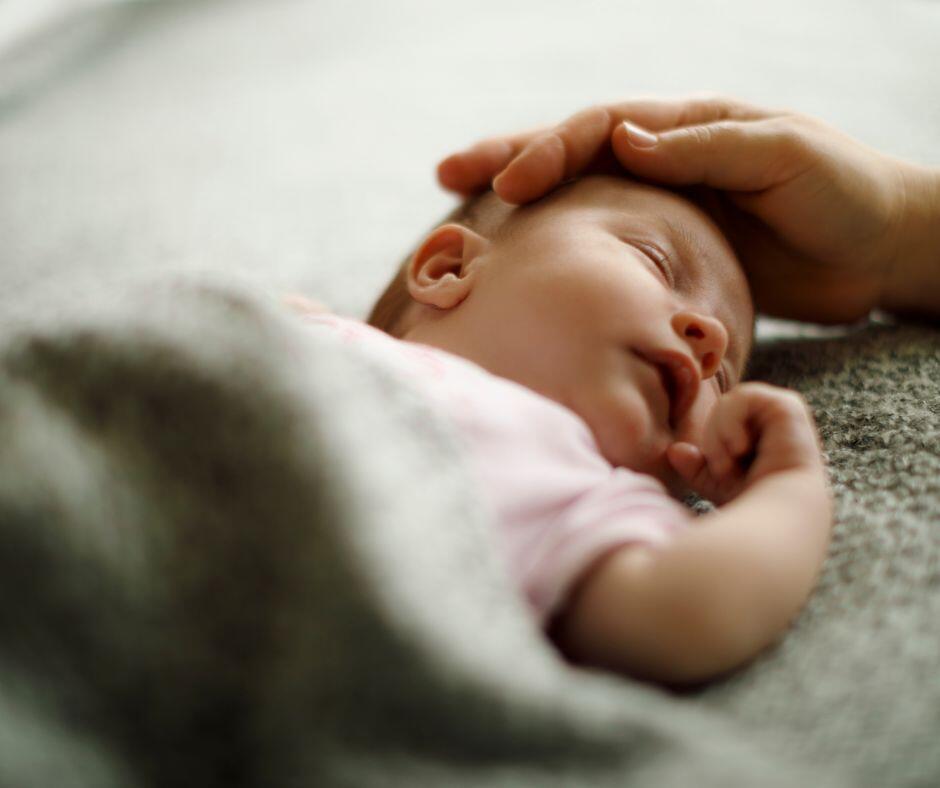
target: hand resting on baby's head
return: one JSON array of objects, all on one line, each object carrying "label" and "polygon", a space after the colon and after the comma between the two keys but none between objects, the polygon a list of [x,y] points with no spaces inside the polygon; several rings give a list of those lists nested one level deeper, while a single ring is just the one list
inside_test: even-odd
[{"label": "hand resting on baby's head", "polygon": [[487,138],[441,162],[437,171],[442,185],[466,195],[491,185],[507,201],[519,205],[541,197],[566,179],[601,166],[613,173],[629,173],[668,185],[705,184],[722,196],[729,212],[724,226],[748,275],[758,309],[764,314],[823,323],[850,322],[865,318],[873,308],[935,320],[940,314],[940,170],[896,159],[866,146],[817,119],[793,111],[766,109],[733,98],[704,96],[684,99],[639,99],[587,108],[558,124],[533,131]]}]

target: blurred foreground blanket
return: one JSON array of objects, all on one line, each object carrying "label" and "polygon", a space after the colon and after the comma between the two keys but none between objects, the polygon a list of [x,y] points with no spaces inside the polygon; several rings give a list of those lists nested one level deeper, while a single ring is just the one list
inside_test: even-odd
[{"label": "blurred foreground blanket", "polygon": [[757,376],[801,389],[815,409],[836,485],[838,519],[829,560],[814,599],[783,642],[727,681],[682,694],[564,665],[542,638],[506,579],[447,425],[438,422],[414,393],[388,371],[312,336],[272,300],[208,281],[149,282],[5,337],[0,371],[0,786],[737,786],[920,785],[940,783],[940,499],[938,330],[925,326],[869,326],[845,338],[765,342],[753,363]]}]

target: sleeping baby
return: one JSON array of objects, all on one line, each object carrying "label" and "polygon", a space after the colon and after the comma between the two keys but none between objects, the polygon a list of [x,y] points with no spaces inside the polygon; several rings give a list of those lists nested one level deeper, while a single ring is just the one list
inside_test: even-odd
[{"label": "sleeping baby", "polygon": [[[395,275],[371,312],[368,325],[320,311],[301,298],[292,302],[310,326],[393,361],[457,429],[477,488],[491,509],[507,572],[551,641],[569,661],[673,686],[707,681],[748,662],[783,634],[811,592],[827,550],[832,519],[830,490],[812,417],[802,397],[791,391],[743,379],[752,342],[755,315],[746,280],[722,232],[697,199],[623,178],[593,176],[575,180],[524,208],[502,203],[491,190],[471,198],[428,234]],[[716,509],[698,517],[680,501],[692,491],[715,503]]]}]

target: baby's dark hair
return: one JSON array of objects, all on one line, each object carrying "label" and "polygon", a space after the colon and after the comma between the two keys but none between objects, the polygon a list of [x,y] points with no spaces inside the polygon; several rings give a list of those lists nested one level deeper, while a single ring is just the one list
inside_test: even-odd
[{"label": "baby's dark hair", "polygon": [[[459,224],[492,239],[500,237],[506,226],[504,219],[511,207],[500,201],[491,189],[467,198],[440,221],[434,224],[431,230],[448,223]],[[394,275],[372,308],[367,320],[369,324],[395,337],[400,337],[403,333],[404,319],[412,302],[406,283],[407,268],[418,247],[411,250],[399,264]]]}]

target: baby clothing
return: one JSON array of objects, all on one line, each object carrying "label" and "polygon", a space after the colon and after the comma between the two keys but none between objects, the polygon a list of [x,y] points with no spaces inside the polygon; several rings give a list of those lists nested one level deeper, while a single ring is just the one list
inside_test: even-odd
[{"label": "baby clothing", "polygon": [[361,322],[325,313],[314,313],[301,317],[311,329],[327,332],[404,373],[441,413],[455,425],[480,491],[495,516],[496,539],[513,582],[523,594],[540,625],[547,628],[553,616],[562,609],[573,587],[596,561],[615,548],[630,544],[663,545],[694,520],[689,510],[669,496],[663,484],[651,476],[612,466],[603,458],[586,423],[571,410],[515,382],[494,375],[466,359],[426,345],[399,340]]}]

